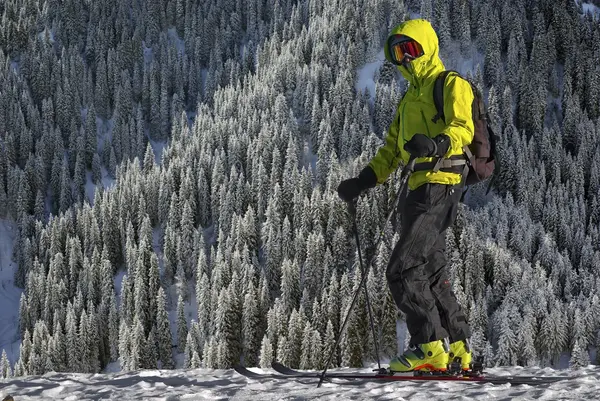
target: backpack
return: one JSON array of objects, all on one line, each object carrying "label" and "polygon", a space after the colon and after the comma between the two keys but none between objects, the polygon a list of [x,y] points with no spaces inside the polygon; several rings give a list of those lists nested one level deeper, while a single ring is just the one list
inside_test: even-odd
[{"label": "backpack", "polygon": [[[435,124],[440,118],[445,122],[444,110],[443,91],[446,78],[450,73],[454,73],[461,78],[466,80],[471,86],[474,95],[474,99],[472,105],[472,112],[474,127],[474,135],[472,143],[463,149],[467,162],[464,173],[465,185],[468,186],[484,181],[492,176],[494,171],[498,171],[498,159],[496,151],[496,144],[497,138],[488,123],[487,109],[481,92],[475,84],[461,76],[457,71],[447,70],[439,74],[434,84],[433,96],[437,114],[432,120]],[[490,191],[493,181],[493,177],[490,181],[486,194]]]}]

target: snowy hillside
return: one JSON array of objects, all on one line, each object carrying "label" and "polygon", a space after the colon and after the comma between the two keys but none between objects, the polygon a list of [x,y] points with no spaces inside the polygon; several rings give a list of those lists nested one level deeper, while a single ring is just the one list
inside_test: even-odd
[{"label": "snowy hillside", "polygon": [[[101,374],[48,374],[41,377],[16,379],[0,383],[0,399],[10,393],[16,401],[61,399],[66,400],[101,400],[105,399],[140,400],[247,400],[363,400],[471,400],[494,399],[519,400],[596,400],[600,391],[600,369],[591,366],[576,372],[571,372],[567,375],[577,375],[574,379],[553,384],[534,386],[517,386],[468,383],[428,382],[340,384],[326,383],[320,388],[316,388],[316,380],[304,379],[284,381],[270,380],[258,381],[246,378],[231,370],[217,370],[197,369],[180,371],[148,370],[135,373]],[[565,372],[548,369],[526,369],[516,368],[510,371],[506,369],[490,369],[490,373],[500,375],[512,373],[527,375],[540,374],[547,376],[565,375]]]}]

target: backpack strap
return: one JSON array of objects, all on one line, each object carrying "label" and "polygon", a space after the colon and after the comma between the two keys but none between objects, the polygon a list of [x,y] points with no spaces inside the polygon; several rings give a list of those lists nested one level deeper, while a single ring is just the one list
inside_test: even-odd
[{"label": "backpack strap", "polygon": [[494,160],[494,169],[495,173],[492,176],[487,186],[486,195],[490,192],[493,186],[498,175],[498,172],[500,168],[500,163],[499,158],[496,147],[497,136],[493,131],[490,125],[488,125],[488,131],[490,146],[490,153]]},{"label": "backpack strap", "polygon": [[[440,157],[435,161],[419,163],[415,165],[415,171],[425,171],[429,170],[435,172],[440,171],[458,173],[463,175],[463,182],[466,177],[469,165],[473,156],[466,145],[464,150],[467,155],[457,155],[446,158]],[[435,124],[440,119],[445,122],[443,93],[446,77],[452,73],[460,76],[460,74],[453,70],[445,70],[439,73],[434,83],[433,94],[434,103],[437,113],[432,119]]]},{"label": "backpack strap", "polygon": [[443,93],[444,91],[445,81],[447,77],[450,73],[454,73],[459,76],[461,75],[453,70],[447,70],[440,72],[434,83],[433,96],[434,103],[437,113],[432,120],[433,123],[437,123],[440,118],[445,122]]}]

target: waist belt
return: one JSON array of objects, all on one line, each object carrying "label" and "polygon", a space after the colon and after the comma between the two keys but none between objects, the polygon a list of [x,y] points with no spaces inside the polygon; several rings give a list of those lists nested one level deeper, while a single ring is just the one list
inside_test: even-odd
[{"label": "waist belt", "polygon": [[424,162],[415,164],[414,171],[426,171],[439,172],[437,171],[453,173],[462,174],[462,179],[465,180],[469,170],[469,165],[468,161],[465,157],[461,155],[462,156],[454,156],[450,158],[439,158],[435,161],[428,162]]}]

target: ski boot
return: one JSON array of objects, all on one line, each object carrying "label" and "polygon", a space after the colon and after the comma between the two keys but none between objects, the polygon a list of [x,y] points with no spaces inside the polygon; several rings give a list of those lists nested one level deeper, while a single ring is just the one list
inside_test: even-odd
[{"label": "ski boot", "polygon": [[462,366],[462,370],[466,371],[470,370],[471,360],[472,362],[472,355],[468,339],[466,340],[462,340],[456,341],[450,344],[449,360],[454,362],[455,358],[459,358]]},{"label": "ski boot", "polygon": [[389,370],[393,372],[407,372],[411,371],[418,372],[446,372],[449,361],[449,349],[446,340],[439,340],[431,342],[409,347],[403,354],[395,358],[390,361]]}]

